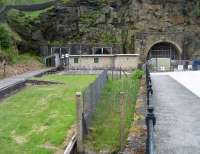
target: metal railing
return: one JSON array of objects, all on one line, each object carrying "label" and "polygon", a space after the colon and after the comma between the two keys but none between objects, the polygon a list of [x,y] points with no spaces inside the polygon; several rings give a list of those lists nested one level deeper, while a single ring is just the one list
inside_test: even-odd
[{"label": "metal railing", "polygon": [[147,88],[146,86],[147,94],[147,105],[148,105],[146,118],[147,132],[146,150],[146,154],[156,154],[155,147],[154,129],[154,127],[156,124],[156,118],[154,114],[154,109],[151,101],[150,100],[150,99],[153,94],[152,83],[150,74],[148,64],[146,64],[145,72],[146,74],[146,82]]}]

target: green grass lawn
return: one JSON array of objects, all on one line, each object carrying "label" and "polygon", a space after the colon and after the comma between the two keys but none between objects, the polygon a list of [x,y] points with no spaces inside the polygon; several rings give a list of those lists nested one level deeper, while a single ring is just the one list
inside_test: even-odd
[{"label": "green grass lawn", "polygon": [[37,4],[49,1],[51,0],[2,0],[3,4],[8,5],[20,5],[33,4]]},{"label": "green grass lawn", "polygon": [[28,86],[23,90],[1,102],[0,107],[0,154],[12,154],[10,153],[19,154],[51,154],[64,147],[63,143],[71,127],[75,122],[75,92],[83,90],[90,83],[95,80],[96,76],[88,75],[77,75],[73,76],[63,75],[51,75],[40,78],[46,80],[61,81],[66,84],[53,85],[33,86]]},{"label": "green grass lawn", "polygon": [[135,107],[135,104],[139,87],[139,80],[137,79],[137,75],[134,75],[134,77],[130,77],[112,81],[110,79],[108,82],[101,97],[101,99],[98,105],[97,104],[97,109],[93,118],[92,123],[92,130],[88,137],[86,139],[85,144],[90,150],[94,150],[99,152],[101,150],[106,150],[114,152],[119,150],[120,142],[120,115],[119,94],[121,92],[126,92],[125,111],[126,112],[125,121],[126,124],[125,129],[126,137],[128,133],[128,130],[133,120],[133,116]]}]

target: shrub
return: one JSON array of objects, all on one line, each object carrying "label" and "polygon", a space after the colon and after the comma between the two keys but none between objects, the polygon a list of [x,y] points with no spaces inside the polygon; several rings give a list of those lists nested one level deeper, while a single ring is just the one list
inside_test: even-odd
[{"label": "shrub", "polygon": [[0,46],[5,49],[9,48],[9,46],[10,48],[12,44],[12,40],[10,34],[9,36],[9,32],[4,28],[6,27],[0,26]]},{"label": "shrub", "polygon": [[144,71],[142,70],[138,70],[140,69],[136,70],[133,72],[132,78],[135,79],[141,79],[144,73]]}]

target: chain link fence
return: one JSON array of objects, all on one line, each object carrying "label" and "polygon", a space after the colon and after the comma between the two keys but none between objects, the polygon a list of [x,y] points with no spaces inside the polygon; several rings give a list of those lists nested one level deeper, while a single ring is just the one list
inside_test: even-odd
[{"label": "chain link fence", "polygon": [[95,113],[96,106],[99,101],[102,91],[102,90],[106,83],[108,79],[108,71],[106,70],[104,70],[99,76],[96,80],[95,82],[91,83],[83,93],[83,132],[85,133],[82,133],[88,135],[90,124],[91,126],[91,119],[93,115],[94,111]]}]

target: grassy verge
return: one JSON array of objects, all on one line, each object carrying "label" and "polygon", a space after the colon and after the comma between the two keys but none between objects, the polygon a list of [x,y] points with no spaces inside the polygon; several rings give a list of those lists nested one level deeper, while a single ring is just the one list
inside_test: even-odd
[{"label": "grassy verge", "polygon": [[92,130],[85,142],[86,146],[90,149],[94,150],[99,152],[101,150],[112,151],[117,151],[119,150],[120,138],[120,112],[119,93],[121,92],[125,92],[127,93],[125,102],[125,114],[126,112],[125,121],[126,124],[125,129],[125,133],[128,134],[128,130],[132,122],[136,99],[139,87],[139,80],[141,72],[137,71],[138,72],[135,72],[133,76],[128,78],[123,78],[119,80],[115,80],[113,81],[109,80],[106,86],[102,95],[93,119],[92,122]]},{"label": "grassy verge", "polygon": [[41,78],[47,80],[61,81],[65,83],[60,85],[29,86],[15,95],[10,97],[2,102],[1,101],[0,108],[0,154],[7,154],[11,153],[20,154],[24,153],[27,154],[49,154],[53,153],[58,150],[63,148],[63,143],[68,132],[75,121],[75,100],[74,95],[76,91],[80,91],[97,77],[89,75],[81,76],[82,75],[72,76],[51,75]]}]

